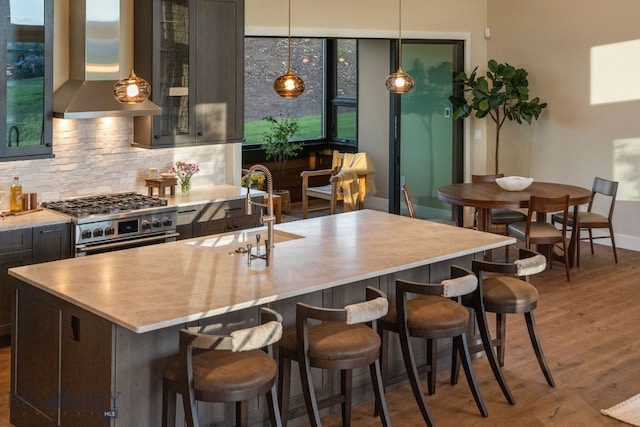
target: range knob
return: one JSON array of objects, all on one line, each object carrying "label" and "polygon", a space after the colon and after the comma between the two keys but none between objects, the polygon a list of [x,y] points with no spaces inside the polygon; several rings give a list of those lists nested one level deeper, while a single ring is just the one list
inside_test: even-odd
[{"label": "range knob", "polygon": [[87,239],[92,237],[92,233],[91,230],[87,229],[83,229],[81,233],[81,237],[84,239]]},{"label": "range knob", "polygon": [[168,217],[164,217],[162,223],[165,226],[171,226],[172,224],[172,219]]},{"label": "range knob", "polygon": [[104,234],[107,235],[111,235],[115,234],[115,229],[111,226],[106,226],[104,230]]},{"label": "range knob", "polygon": [[152,224],[153,227],[157,227],[156,228],[161,226],[161,223],[159,219],[153,219]]},{"label": "range knob", "polygon": [[143,220],[141,223],[141,228],[144,229],[150,229],[151,227],[151,223],[147,220]]},{"label": "range knob", "polygon": [[93,236],[95,237],[99,237],[103,235],[104,233],[103,229],[101,228],[95,228],[93,231]]}]

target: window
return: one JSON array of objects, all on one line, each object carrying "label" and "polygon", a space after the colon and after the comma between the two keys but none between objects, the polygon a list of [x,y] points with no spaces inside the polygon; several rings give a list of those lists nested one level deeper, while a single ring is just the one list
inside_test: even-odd
[{"label": "window", "polygon": [[286,71],[288,56],[288,38],[262,37],[245,37],[245,145],[262,143],[262,136],[267,125],[262,119],[267,116],[282,117],[289,115],[299,121],[300,129],[294,139],[302,141],[337,141],[355,143],[357,139],[357,40],[350,39],[291,38],[291,69],[305,81],[305,92],[297,98],[285,99],[277,95],[273,89],[273,81]]},{"label": "window", "polygon": [[0,57],[5,57],[5,72],[0,77],[0,92],[4,95],[0,107],[0,134],[3,138],[0,144],[0,160],[30,158],[48,156],[52,154],[51,142],[52,136],[52,118],[47,113],[51,111],[52,69],[50,65],[52,36],[52,3],[44,0],[35,0],[21,1],[14,0],[2,2],[0,13],[10,18],[0,23]]}]

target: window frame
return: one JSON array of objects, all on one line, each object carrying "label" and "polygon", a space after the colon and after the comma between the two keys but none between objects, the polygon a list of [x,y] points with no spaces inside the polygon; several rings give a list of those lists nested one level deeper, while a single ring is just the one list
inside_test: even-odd
[{"label": "window frame", "polygon": [[[337,96],[338,87],[337,82],[338,74],[337,70],[338,60],[338,39],[344,39],[355,40],[357,49],[359,42],[357,38],[299,37],[292,37],[292,39],[309,39],[313,38],[322,40],[322,50],[323,58],[322,62],[323,72],[322,108],[319,112],[321,116],[321,130],[322,134],[319,138],[307,139],[294,139],[294,141],[299,142],[306,146],[316,146],[329,144],[333,146],[349,146],[357,149],[358,138],[352,139],[340,138],[336,137],[337,129],[337,113],[338,107],[350,107],[356,109],[356,133],[357,135],[358,111],[358,98]],[[260,149],[261,143],[242,144],[243,151],[255,151]],[[356,95],[359,91],[358,81],[359,69],[359,62],[356,66]],[[252,35],[244,38],[269,38],[264,36]],[[358,58],[358,54],[356,50],[356,58]]]},{"label": "window frame", "polygon": [[[44,92],[43,107],[43,124],[41,144],[21,147],[8,147],[8,129],[6,121],[7,109],[6,102],[0,103],[0,135],[4,135],[4,140],[0,145],[0,162],[47,158],[53,157],[53,6],[53,2],[44,0],[44,65],[43,88]],[[0,23],[0,57],[7,58],[7,35],[9,31],[8,25],[11,25],[8,19]],[[6,89],[7,76],[3,74],[0,78],[0,91],[6,101]]]}]

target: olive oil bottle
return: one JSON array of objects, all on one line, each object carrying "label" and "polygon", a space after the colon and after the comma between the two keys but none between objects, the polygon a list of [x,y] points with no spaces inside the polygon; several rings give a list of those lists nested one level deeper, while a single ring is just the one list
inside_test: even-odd
[{"label": "olive oil bottle", "polygon": [[22,209],[22,186],[19,180],[19,176],[14,176],[13,181],[10,187],[10,212],[20,212]]}]

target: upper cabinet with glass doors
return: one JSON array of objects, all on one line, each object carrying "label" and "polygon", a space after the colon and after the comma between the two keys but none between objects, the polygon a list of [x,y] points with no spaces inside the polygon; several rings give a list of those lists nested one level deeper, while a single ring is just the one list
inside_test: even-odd
[{"label": "upper cabinet with glass doors", "polygon": [[0,56],[5,59],[5,73],[0,73],[0,161],[46,157],[52,155],[52,92],[53,2],[48,0],[1,0],[0,5]]},{"label": "upper cabinet with glass doors", "polygon": [[152,88],[151,99],[164,110],[161,115],[134,118],[134,145],[150,148],[238,142],[244,139],[244,97],[243,47],[244,43],[244,0],[135,0],[135,22],[134,61],[136,74],[148,80]]}]

